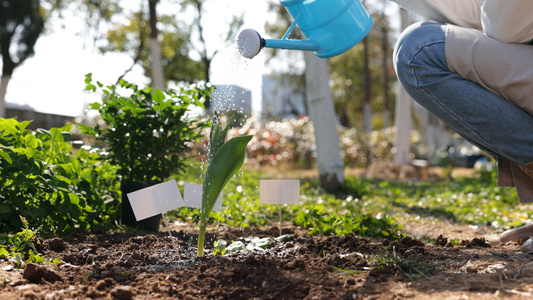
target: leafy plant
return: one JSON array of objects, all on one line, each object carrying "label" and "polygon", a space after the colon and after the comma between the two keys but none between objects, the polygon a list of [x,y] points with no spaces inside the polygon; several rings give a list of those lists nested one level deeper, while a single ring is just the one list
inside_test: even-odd
[{"label": "leafy plant", "polygon": [[28,223],[24,218],[20,218],[26,228],[21,231],[14,234],[0,233],[0,257],[8,260],[17,267],[21,267],[26,262],[40,263],[44,262],[44,257],[37,253],[34,244],[36,241],[36,232],[27,228]]},{"label": "leafy plant", "polygon": [[202,206],[200,216],[200,221],[198,243],[198,256],[203,258],[205,233],[209,218],[209,215],[213,208],[219,195],[229,181],[238,171],[244,162],[246,146],[252,138],[252,135],[234,137],[227,142],[224,142],[229,125],[222,129],[220,125],[220,117],[215,112],[210,134],[210,144],[208,156],[208,161],[203,183]]},{"label": "leafy plant", "polygon": [[101,82],[92,83],[92,74],[87,74],[85,80],[87,90],[95,92],[100,89],[102,96],[102,102],[95,102],[88,105],[90,109],[97,110],[107,126],[81,126],[82,133],[94,135],[105,144],[105,148],[109,151],[109,159],[112,164],[119,166],[119,173],[123,180],[134,181],[159,182],[165,180],[171,175],[182,172],[186,166],[187,160],[188,144],[201,137],[201,130],[208,126],[198,118],[194,118],[189,114],[194,105],[202,107],[201,99],[210,96],[211,88],[194,86],[177,90],[170,89],[165,91],[149,88],[141,88],[122,79],[117,85],[110,85],[104,86]]},{"label": "leafy plant", "polygon": [[218,240],[214,242],[213,253],[214,255],[218,255],[222,256],[225,254],[226,250],[227,242],[224,240]]},{"label": "leafy plant", "polygon": [[24,225],[20,217],[27,219],[30,228],[44,234],[56,234],[63,235],[71,233],[75,230],[104,229],[112,225],[112,216],[116,211],[117,203],[112,199],[117,189],[109,175],[114,175],[115,169],[106,162],[96,162],[95,155],[80,149],[74,154],[70,142],[72,135],[72,125],[68,124],[61,128],[41,129],[34,131],[26,129],[30,121],[20,122],[14,119],[0,119],[0,190],[0,232],[18,232]]},{"label": "leafy plant", "polygon": [[387,238],[388,239],[395,240],[405,236],[400,233],[402,227],[391,217],[377,218],[368,213],[362,214],[353,210],[340,215],[334,212],[326,212],[319,205],[303,211],[299,212],[294,221],[296,225],[305,227],[310,229],[310,234],[314,234],[329,235],[329,234],[344,235],[350,233],[354,233],[361,236]]},{"label": "leafy plant", "polygon": [[[242,239],[246,242],[246,244],[240,240],[232,241],[230,245],[224,240],[218,240],[214,242],[213,253],[214,255],[218,255],[222,256],[226,253],[233,253],[246,250],[251,251],[262,251],[269,247],[271,243],[271,239],[267,237],[266,238],[250,237]],[[283,239],[282,237],[274,239],[276,240]]]}]

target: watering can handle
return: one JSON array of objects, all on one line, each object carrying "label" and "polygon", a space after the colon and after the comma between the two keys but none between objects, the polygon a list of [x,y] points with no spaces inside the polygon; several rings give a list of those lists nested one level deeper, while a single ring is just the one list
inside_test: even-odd
[{"label": "watering can handle", "polygon": [[286,40],[296,25],[299,18],[300,18],[301,14],[300,14],[294,18],[294,20],[287,30],[285,34],[283,35],[282,39]]}]

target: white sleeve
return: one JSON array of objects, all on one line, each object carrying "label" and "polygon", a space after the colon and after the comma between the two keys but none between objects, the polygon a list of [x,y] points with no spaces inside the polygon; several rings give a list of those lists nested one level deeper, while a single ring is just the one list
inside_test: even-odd
[{"label": "white sleeve", "polygon": [[484,31],[488,36],[505,43],[530,43],[533,39],[533,0],[486,0],[482,7],[481,18],[482,24]]},{"label": "white sleeve", "polygon": [[[484,1],[485,0],[392,0],[403,8],[409,11],[428,19],[440,22],[453,24],[464,27],[470,28],[481,29],[481,7]],[[533,5],[531,0],[521,0],[524,1],[531,1]]]}]

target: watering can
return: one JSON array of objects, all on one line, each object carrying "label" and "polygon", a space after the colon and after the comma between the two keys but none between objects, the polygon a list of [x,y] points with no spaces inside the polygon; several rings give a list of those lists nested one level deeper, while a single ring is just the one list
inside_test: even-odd
[{"label": "watering can", "polygon": [[[237,38],[237,46],[240,53],[247,58],[252,58],[258,54],[262,48],[266,47],[270,48],[312,51],[320,58],[327,58],[339,55],[347,51],[357,44],[368,34],[374,22],[359,0],[280,0],[281,4],[285,7],[294,20],[287,31],[281,39],[263,39],[258,32],[252,29],[245,29],[240,32]],[[297,24],[308,40],[293,40],[287,38]]]}]

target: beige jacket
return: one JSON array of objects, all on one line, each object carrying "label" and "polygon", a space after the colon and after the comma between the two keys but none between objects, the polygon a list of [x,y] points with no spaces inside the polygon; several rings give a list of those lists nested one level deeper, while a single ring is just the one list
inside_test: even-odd
[{"label": "beige jacket", "polygon": [[[533,0],[391,0],[397,3],[405,9],[432,20],[452,24],[447,27],[445,49],[446,57],[450,70],[474,82],[514,103],[533,115],[533,46],[527,44],[533,41]],[[521,167],[501,159],[498,162],[498,184],[504,186],[516,186],[520,202],[533,202],[533,162]]]}]

